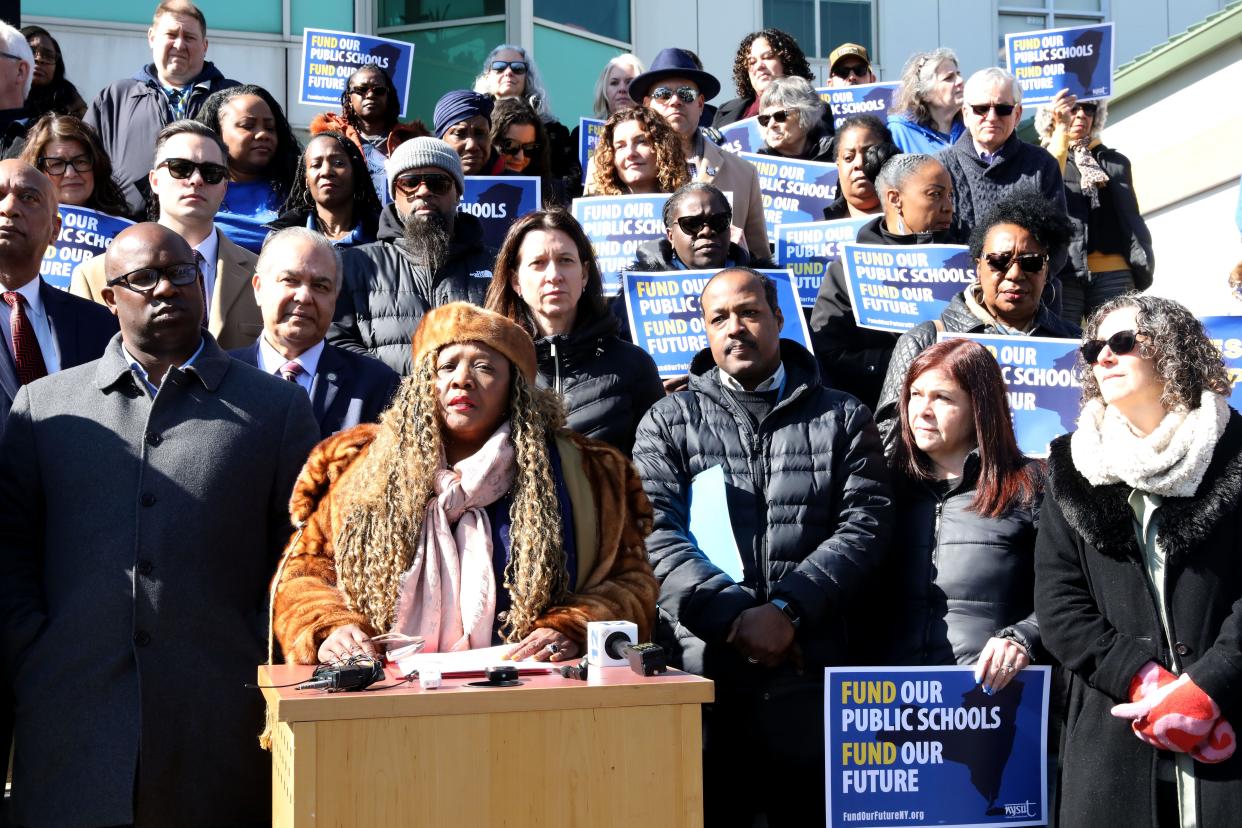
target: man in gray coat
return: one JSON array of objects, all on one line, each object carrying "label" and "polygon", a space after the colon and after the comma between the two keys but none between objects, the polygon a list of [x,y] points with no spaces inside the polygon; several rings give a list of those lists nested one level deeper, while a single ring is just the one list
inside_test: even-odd
[{"label": "man in gray coat", "polygon": [[202,303],[193,251],[175,232],[155,224],[138,224],[119,234],[106,255],[105,301],[121,325],[101,359],[25,385],[17,395],[0,448],[0,618],[17,704],[13,802],[15,822],[24,825],[238,825],[266,823],[270,818],[270,763],[256,743],[262,724],[262,697],[246,686],[265,654],[266,589],[289,530],[286,506],[294,480],[319,433],[303,391],[229,358],[200,326]]}]

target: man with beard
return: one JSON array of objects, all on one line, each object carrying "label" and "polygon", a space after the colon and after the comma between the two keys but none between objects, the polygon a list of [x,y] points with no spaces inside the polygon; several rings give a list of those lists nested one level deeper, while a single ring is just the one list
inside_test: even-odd
[{"label": "man with beard", "polygon": [[378,241],[343,251],[344,277],[327,341],[335,347],[378,358],[403,376],[411,372],[410,340],[424,313],[435,307],[455,301],[484,302],[496,253],[484,245],[482,225],[476,217],[456,210],[465,186],[460,158],[449,145],[438,139],[422,136],[401,144],[385,164],[393,201],[380,216]]}]

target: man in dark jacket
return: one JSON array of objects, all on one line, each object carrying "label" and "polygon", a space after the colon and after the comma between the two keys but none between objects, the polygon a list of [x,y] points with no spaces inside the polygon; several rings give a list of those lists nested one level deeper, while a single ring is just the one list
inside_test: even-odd
[{"label": "man in dark jacket", "polygon": [[[656,402],[639,427],[633,456],[654,511],[654,529],[646,545],[661,586],[656,634],[679,666],[716,680],[716,701],[704,711],[704,764],[706,824],[750,824],[750,817],[765,812],[769,826],[822,824],[824,818],[823,667],[843,663],[846,641],[843,619],[848,598],[860,589],[886,549],[893,515],[887,475],[878,435],[868,410],[851,397],[821,385],[814,357],[798,344],[778,338],[782,323],[772,282],[753,270],[732,267],[714,276],[700,298],[710,347],[692,361],[689,389]],[[711,526],[692,525],[692,507],[696,515],[706,508],[713,526],[733,527],[722,543],[699,544]]]},{"label": "man in dark jacket", "polygon": [[636,263],[630,268],[635,271],[656,271],[697,269],[717,270],[731,266],[771,267],[771,262],[765,250],[753,259],[747,251],[731,241],[732,210],[723,192],[712,184],[704,182],[691,182],[680,187],[665,203],[662,214],[667,238],[641,243],[636,252]]},{"label": "man in dark jacket", "polygon": [[484,304],[496,252],[484,245],[482,224],[472,214],[456,211],[465,185],[460,158],[447,143],[435,138],[418,137],[399,145],[386,164],[393,201],[381,214],[378,241],[343,251],[344,279],[327,342],[337,347],[378,358],[403,376],[412,370],[410,342],[425,311],[456,300]]},{"label": "man in dark jacket", "polygon": [[227,79],[211,62],[205,61],[207,46],[205,17],[198,8],[185,0],[166,0],[157,7],[148,35],[153,61],[142,68],[132,77],[116,81],[103,89],[91,105],[83,120],[98,131],[104,147],[112,162],[115,178],[122,188],[132,213],[138,216],[144,212],[148,189],[146,184],[157,136],[161,129],[176,120],[195,117],[207,97],[214,92],[237,85],[238,81]]}]

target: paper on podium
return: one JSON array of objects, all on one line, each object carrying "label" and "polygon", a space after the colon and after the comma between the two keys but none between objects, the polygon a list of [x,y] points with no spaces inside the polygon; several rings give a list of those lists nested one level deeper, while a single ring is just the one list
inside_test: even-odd
[{"label": "paper on podium", "polygon": [[692,542],[707,556],[712,563],[738,584],[744,580],[743,564],[733,532],[728,508],[723,465],[715,465],[697,474],[691,481],[689,528]]},{"label": "paper on podium", "polygon": [[521,668],[530,667],[548,668],[550,663],[528,659],[515,661],[503,659],[503,655],[514,646],[507,644],[492,647],[441,653],[417,653],[398,659],[397,663],[402,675],[408,675],[414,671],[434,666],[440,673],[480,671],[493,666],[510,665]]}]

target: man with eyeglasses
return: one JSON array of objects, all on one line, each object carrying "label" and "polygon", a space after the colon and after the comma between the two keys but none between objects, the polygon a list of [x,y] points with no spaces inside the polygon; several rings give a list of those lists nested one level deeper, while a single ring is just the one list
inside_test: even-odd
[{"label": "man with eyeglasses", "polygon": [[26,133],[33,119],[25,104],[33,82],[34,64],[34,55],[25,37],[20,31],[0,20],[0,157],[13,158],[19,155],[25,144]]},{"label": "man with eyeglasses", "polygon": [[[263,331],[263,320],[249,284],[257,261],[256,255],[232,242],[213,222],[227,189],[227,149],[217,134],[197,121],[181,120],[163,128],[157,136],[154,161],[148,173],[148,187],[158,208],[158,223],[178,233],[193,249],[202,272],[201,289],[205,299],[203,325],[224,349],[249,347]],[[101,303],[106,279],[103,258],[97,256],[74,268],[70,289],[73,294]]]},{"label": "man with eyeglasses", "polygon": [[496,253],[484,244],[482,223],[472,215],[456,210],[465,186],[460,157],[444,140],[421,136],[401,144],[386,163],[393,201],[381,214],[376,242],[343,250],[344,277],[332,325],[326,339],[331,346],[378,358],[403,377],[412,371],[410,340],[425,312],[456,300],[484,304]]},{"label": "man with eyeglasses", "polygon": [[121,186],[132,213],[139,216],[144,213],[145,185],[155,139],[161,129],[176,120],[194,118],[208,96],[216,91],[238,85],[238,81],[228,79],[205,57],[208,45],[205,18],[199,8],[187,0],[163,0],[156,8],[147,36],[153,62],[144,66],[131,77],[115,81],[100,92],[87,111],[84,121],[95,128],[112,163],[117,183]]},{"label": "man with eyeglasses", "polygon": [[844,43],[832,51],[829,56],[830,75],[828,85],[835,88],[876,83],[876,77],[872,69],[867,49],[859,44]]},{"label": "man with eyeglasses", "polygon": [[267,585],[290,530],[287,505],[296,476],[320,433],[302,389],[229,357],[201,327],[202,301],[194,252],[182,237],[164,226],[143,222],[118,234],[106,254],[105,303],[121,325],[100,359],[33,384],[19,391],[0,450],[0,604],[18,703],[13,807],[18,825],[171,825],[182,824],[245,825],[266,823],[271,813],[270,758],[256,743],[263,721],[263,699],[245,686],[265,657]]},{"label": "man with eyeglasses", "polygon": [[752,165],[725,151],[708,139],[700,128],[704,105],[721,91],[719,81],[711,74],[700,69],[693,55],[684,49],[668,48],[657,54],[648,71],[635,77],[629,88],[632,100],[651,108],[665,118],[681,138],[692,179],[712,183],[720,190],[732,193],[733,224],[743,231],[745,244],[752,256],[766,258],[770,253],[757,172]]}]

